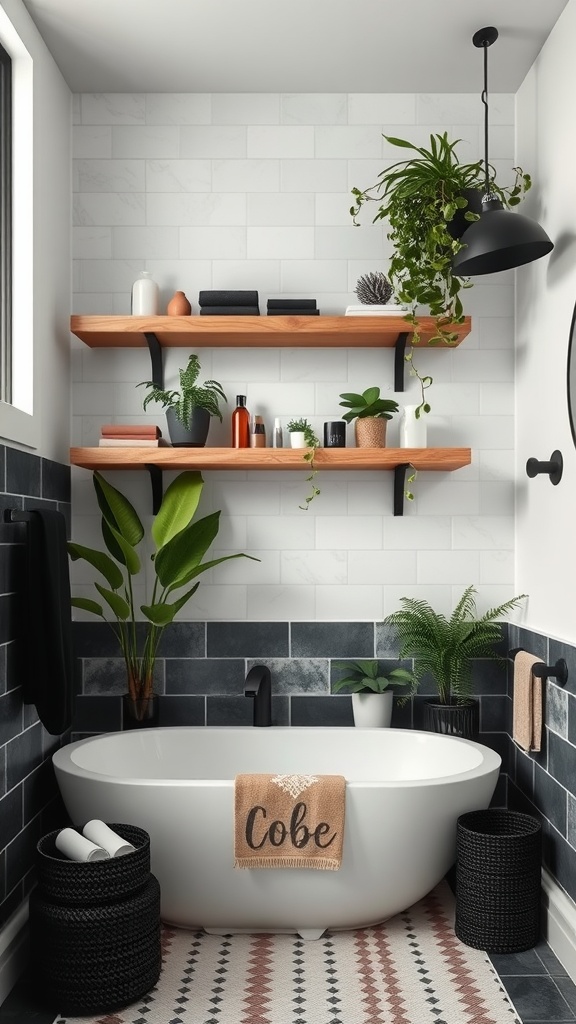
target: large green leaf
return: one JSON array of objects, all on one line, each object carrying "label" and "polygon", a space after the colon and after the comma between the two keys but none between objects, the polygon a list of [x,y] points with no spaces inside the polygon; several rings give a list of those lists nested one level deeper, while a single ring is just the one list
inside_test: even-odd
[{"label": "large green leaf", "polygon": [[110,607],[119,620],[124,621],[131,617],[131,610],[129,604],[118,593],[108,590],[96,582],[95,587]]},{"label": "large green leaf", "polygon": [[157,549],[161,548],[190,523],[197,509],[203,488],[203,479],[200,472],[188,471],[182,473],[172,481],[165,493],[159,510],[152,525],[152,533]]},{"label": "large green leaf", "polygon": [[199,564],[208,548],[218,533],[220,510],[202,519],[192,523],[173,538],[157,553],[154,564],[158,578],[163,587],[169,587],[187,575],[193,568]]},{"label": "large green leaf", "polygon": [[238,558],[246,558],[257,561],[261,561],[259,558],[241,553],[218,557],[218,558],[205,562],[194,567],[184,576],[180,577],[167,588],[169,593],[184,586],[197,576],[202,574],[211,568],[223,562]]},{"label": "large green leaf", "polygon": [[81,545],[73,542],[68,542],[68,550],[70,557],[73,561],[80,559],[84,560],[95,567],[105,578],[112,589],[117,590],[122,586],[123,580],[123,576],[121,571],[112,559],[104,552]]},{"label": "large green leaf", "polygon": [[102,532],[106,545],[111,553],[121,564],[125,565],[130,575],[135,575],[140,571],[141,565],[140,559],[138,553],[122,535],[104,520],[102,522]]},{"label": "large green leaf", "polygon": [[198,581],[193,587],[172,604],[165,603],[148,606],[141,606],[141,610],[146,617],[155,625],[162,627],[172,622],[176,614],[187,602],[191,598],[200,585]]},{"label": "large green leaf", "polygon": [[71,598],[71,606],[84,610],[103,617],[103,610],[101,605],[96,602],[89,599],[81,598]]},{"label": "large green leaf", "polygon": [[99,506],[104,518],[109,525],[118,531],[125,540],[133,546],[140,542],[144,534],[144,529],[136,511],[132,505],[122,493],[106,481],[99,472],[95,471],[93,475],[93,481]]}]

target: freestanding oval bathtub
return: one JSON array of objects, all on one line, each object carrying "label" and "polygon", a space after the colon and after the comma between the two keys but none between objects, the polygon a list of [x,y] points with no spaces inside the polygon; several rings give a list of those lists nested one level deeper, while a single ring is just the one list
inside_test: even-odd
[{"label": "freestanding oval bathtub", "polygon": [[[384,920],[418,901],[438,883],[455,860],[456,820],[461,813],[487,807],[494,790],[501,761],[500,756],[482,744],[432,733],[391,729],[318,728],[245,728],[175,727],[105,734],[69,744],[52,755],[58,784],[73,824],[82,825],[91,818],[137,825],[147,830],[151,838],[152,869],[162,886],[162,919],[174,925],[217,931],[294,931],[311,936],[325,930],[363,927]],[[234,869],[233,844],[234,780],[236,773],[341,774],[347,779],[342,865],[338,871],[303,869]]]}]

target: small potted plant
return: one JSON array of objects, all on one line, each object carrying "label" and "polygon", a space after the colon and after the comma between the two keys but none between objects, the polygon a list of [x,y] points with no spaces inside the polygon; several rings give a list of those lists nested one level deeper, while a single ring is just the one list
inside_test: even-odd
[{"label": "small potted plant", "polygon": [[154,724],[157,719],[157,698],[154,692],[154,669],[158,644],[165,628],[196,592],[200,581],[196,578],[209,569],[229,559],[254,557],[243,554],[234,554],[203,561],[204,556],[218,534],[220,510],[197,520],[193,520],[204,488],[200,472],[187,471],[178,475],[167,488],[160,507],[151,525],[151,538],[154,551],[151,562],[153,573],[152,593],[140,609],[144,622],[138,620],[132,579],[140,572],[143,562],[137,549],[145,535],[144,527],[133,505],[98,472],[93,472],[93,482],[101,514],[102,535],[107,552],[72,542],[67,546],[72,561],[84,560],[100,573],[103,581],[94,584],[102,603],[86,598],[72,598],[72,606],[96,615],[108,623],[115,635],[126,667],[127,691],[123,699],[123,720],[125,727],[144,724]]},{"label": "small potted plant", "polygon": [[150,390],[143,400],[144,411],[150,402],[158,402],[165,409],[169,434],[173,445],[184,447],[204,447],[207,439],[211,416],[217,417],[222,423],[222,414],[219,407],[219,399],[228,401],[219,381],[207,380],[200,386],[196,384],[200,371],[200,365],[197,355],[191,354],[185,369],[179,369],[180,390],[168,390],[160,387],[152,381],[142,382],[136,386],[144,386]]},{"label": "small potted plant", "polygon": [[473,698],[472,665],[475,658],[499,658],[496,647],[502,638],[502,625],[496,621],[518,606],[527,595],[521,595],[503,603],[479,616],[476,611],[475,588],[469,585],[462,595],[449,618],[435,611],[425,599],[401,598],[402,609],[386,617],[383,622],[395,627],[399,642],[399,658],[413,658],[414,693],[425,674],[431,676],[437,689],[437,698],[428,700],[424,703],[424,725],[428,730],[475,739],[478,734],[478,701]]},{"label": "small potted plant", "polygon": [[311,484],[310,494],[305,497],[305,504],[298,507],[303,510],[307,510],[311,502],[321,493],[314,483],[317,470],[314,463],[314,454],[320,443],[316,434],[306,418],[291,419],[287,424],[287,429],[290,435],[291,448],[306,448],[303,458],[309,465],[312,473],[305,480]]},{"label": "small potted plant", "polygon": [[380,398],[380,387],[370,387],[361,394],[351,393],[343,393],[339,396],[342,400],[339,404],[348,410],[342,417],[349,424],[355,419],[355,438],[357,447],[385,447],[387,422],[398,409],[398,404],[395,400]]},{"label": "small potted plant", "polygon": [[376,659],[334,662],[334,667],[345,671],[345,676],[334,683],[332,688],[334,693],[346,688],[351,693],[354,721],[356,727],[390,727],[393,704],[394,686],[414,686],[414,678],[412,673],[402,668],[396,668],[387,673],[379,672],[379,664]]}]

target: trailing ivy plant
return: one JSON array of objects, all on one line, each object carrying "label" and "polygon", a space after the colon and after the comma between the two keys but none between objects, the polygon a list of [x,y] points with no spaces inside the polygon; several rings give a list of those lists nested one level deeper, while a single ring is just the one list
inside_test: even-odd
[{"label": "trailing ivy plant", "polygon": [[318,471],[314,463],[315,450],[319,447],[320,442],[316,434],[306,418],[290,420],[287,425],[287,429],[289,433],[298,432],[303,433],[306,445],[306,450],[303,456],[303,460],[309,464],[311,471],[310,475],[306,478],[306,482],[311,484],[310,492],[304,500],[306,504],[298,506],[303,510],[308,510],[310,503],[321,493],[319,488],[315,485],[314,480]]}]

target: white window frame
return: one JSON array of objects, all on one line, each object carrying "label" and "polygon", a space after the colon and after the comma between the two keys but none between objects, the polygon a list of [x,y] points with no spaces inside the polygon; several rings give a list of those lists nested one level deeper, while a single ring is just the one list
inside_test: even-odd
[{"label": "white window frame", "polygon": [[12,392],[10,403],[0,401],[0,437],[33,448],[38,447],[39,431],[38,405],[34,385],[34,323],[33,192],[33,59],[0,4],[0,41],[12,59],[12,344],[11,348]]}]

